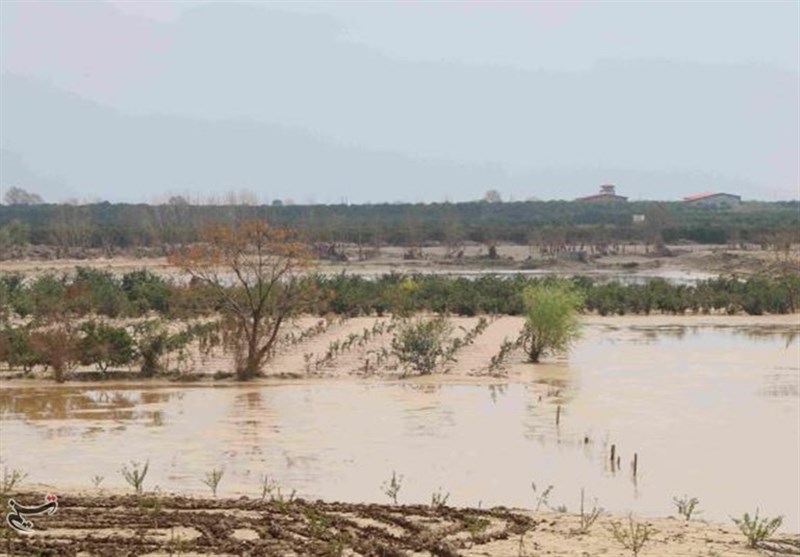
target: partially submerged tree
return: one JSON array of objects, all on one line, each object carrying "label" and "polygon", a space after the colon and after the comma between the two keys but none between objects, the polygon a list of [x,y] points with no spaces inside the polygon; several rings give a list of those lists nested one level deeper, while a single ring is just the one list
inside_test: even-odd
[{"label": "partially submerged tree", "polygon": [[112,326],[105,323],[92,320],[83,323],[80,327],[81,337],[78,343],[81,363],[85,365],[94,365],[105,374],[110,366],[122,366],[130,364],[134,359],[136,355],[133,339],[125,328]]},{"label": "partially submerged tree", "polygon": [[10,369],[22,368],[26,374],[32,371],[35,366],[42,364],[42,358],[40,353],[36,350],[32,341],[33,335],[30,327],[24,327],[14,328],[7,325],[2,334],[2,339],[0,342],[2,354],[2,358],[7,364]]},{"label": "partially submerged tree", "polygon": [[309,309],[317,300],[317,291],[305,276],[311,264],[311,256],[307,245],[299,240],[295,232],[286,228],[274,227],[263,221],[242,221],[234,226],[222,225],[207,229],[203,236],[204,242],[193,245],[171,257],[171,262],[179,266],[196,281],[208,286],[213,293],[222,315],[223,330],[235,353],[237,379],[246,380],[258,375],[275,346],[281,326],[295,315]]},{"label": "partially submerged tree", "polygon": [[453,328],[445,317],[438,317],[433,319],[427,319],[423,318],[407,321],[400,325],[392,341],[392,352],[398,359],[407,372],[414,372],[422,375],[429,374],[446,363],[450,356],[447,347]]},{"label": "partially submerged tree", "polygon": [[531,362],[538,363],[541,357],[549,353],[561,353],[566,351],[579,334],[578,312],[582,306],[583,300],[582,295],[568,284],[562,282],[549,284],[536,284],[526,287],[523,292],[526,320],[522,333],[523,346]]},{"label": "partially submerged tree", "polygon": [[32,346],[39,359],[41,365],[52,368],[54,379],[59,383],[65,381],[68,373],[76,367],[79,361],[78,340],[69,322],[67,321],[55,325],[46,330],[37,333],[31,339]]},{"label": "partially submerged tree", "polygon": [[134,325],[132,329],[132,336],[138,358],[141,373],[143,377],[151,377],[168,370],[167,360],[170,354],[177,351],[179,361],[186,356],[185,348],[196,339],[202,353],[207,355],[209,338],[217,329],[216,323],[199,323],[187,326],[183,329],[172,333],[165,322],[160,319],[150,319]]}]

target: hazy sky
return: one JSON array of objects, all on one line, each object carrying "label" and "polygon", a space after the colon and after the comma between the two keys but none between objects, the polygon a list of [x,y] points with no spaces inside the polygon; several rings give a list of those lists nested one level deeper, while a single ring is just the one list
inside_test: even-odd
[{"label": "hazy sky", "polygon": [[[654,58],[709,63],[763,63],[796,71],[800,60],[798,30],[798,2],[780,2],[512,2],[477,1],[469,2],[329,2],[253,2],[264,9],[328,16],[340,39],[374,48],[391,56],[408,59],[511,66],[528,69],[585,69],[600,60]],[[136,2],[113,0],[112,4],[121,12],[164,22],[174,21],[190,10],[207,2]]]},{"label": "hazy sky", "polygon": [[261,2],[0,2],[0,68],[2,72],[0,188],[18,185],[43,192],[51,201],[66,196],[142,201],[170,192],[209,195],[240,188],[252,189],[264,200],[291,197],[298,201],[435,201],[479,198],[486,189],[499,189],[507,198],[569,198],[595,191],[601,182],[611,181],[632,198],[674,199],[699,190],[721,190],[767,200],[800,196],[800,2]]}]

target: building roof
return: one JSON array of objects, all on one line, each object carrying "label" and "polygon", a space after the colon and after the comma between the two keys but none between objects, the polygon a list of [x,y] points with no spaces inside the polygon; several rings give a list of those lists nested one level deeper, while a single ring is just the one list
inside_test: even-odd
[{"label": "building roof", "polygon": [[627,197],[614,194],[604,193],[600,193],[578,198],[577,197],[576,201],[601,201],[605,200],[612,201],[616,200],[619,201],[626,201]]},{"label": "building roof", "polygon": [[578,198],[575,201],[627,201],[627,197],[617,195],[615,191],[615,185],[610,183],[605,183],[600,186],[600,193]]},{"label": "building roof", "polygon": [[713,197],[722,195],[736,198],[741,200],[740,196],[732,194],[720,192],[715,193],[711,192],[700,193],[691,195],[684,197],[683,201],[694,201]]}]

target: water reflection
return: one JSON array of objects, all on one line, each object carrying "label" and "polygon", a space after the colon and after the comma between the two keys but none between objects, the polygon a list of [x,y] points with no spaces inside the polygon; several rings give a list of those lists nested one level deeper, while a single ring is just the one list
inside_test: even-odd
[{"label": "water reflection", "polygon": [[249,455],[261,455],[264,441],[264,431],[269,431],[277,434],[277,428],[271,416],[266,404],[265,398],[260,388],[251,388],[242,392],[236,392],[228,415],[226,419],[231,423],[238,433],[239,441]]},{"label": "water reflection", "polygon": [[146,417],[153,419],[159,412],[148,407],[165,404],[176,399],[181,399],[185,393],[177,390],[158,390],[126,389],[121,387],[97,389],[91,388],[71,387],[37,387],[18,389],[0,389],[0,419],[22,418],[33,421],[79,419],[95,420],[99,419],[128,420]]},{"label": "water reflection", "polygon": [[497,384],[495,385],[489,385],[488,388],[490,397],[493,403],[497,403],[499,399],[505,395],[507,389],[507,385],[503,384]]},{"label": "water reflection", "polygon": [[765,374],[763,380],[763,385],[759,390],[759,394],[764,397],[781,398],[800,398],[800,382],[797,378],[793,378],[791,374],[784,372],[791,370],[786,370],[782,373],[775,373]]},{"label": "water reflection", "polygon": [[[766,325],[744,326],[740,325],[732,326],[723,326],[717,325],[712,329],[723,331],[735,336],[741,336],[749,340],[756,341],[773,342],[776,337],[783,340],[784,349],[791,347],[800,336],[800,326],[794,326],[778,325],[774,326]],[[703,325],[697,326],[674,325],[640,326],[635,325],[628,328],[639,336],[639,340],[644,343],[656,343],[668,339],[682,339],[687,335],[702,335],[711,328]],[[606,330],[618,330],[618,328],[605,326]]]}]

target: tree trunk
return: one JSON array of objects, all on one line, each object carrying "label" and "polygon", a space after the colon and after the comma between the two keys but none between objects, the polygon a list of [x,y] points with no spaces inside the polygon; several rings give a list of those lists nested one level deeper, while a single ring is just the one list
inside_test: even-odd
[{"label": "tree trunk", "polygon": [[543,352],[543,348],[537,344],[536,339],[532,336],[523,342],[523,348],[528,355],[530,363],[540,363],[540,358]]},{"label": "tree trunk", "polygon": [[259,374],[261,366],[261,358],[259,358],[257,346],[253,345],[252,343],[248,343],[248,354],[242,366],[237,369],[237,380],[244,381],[251,379]]},{"label": "tree trunk", "polygon": [[244,365],[237,369],[237,379],[241,381],[246,381],[251,379],[257,376],[260,371],[260,366],[258,362],[248,357]]}]

